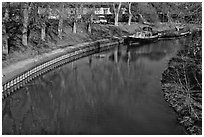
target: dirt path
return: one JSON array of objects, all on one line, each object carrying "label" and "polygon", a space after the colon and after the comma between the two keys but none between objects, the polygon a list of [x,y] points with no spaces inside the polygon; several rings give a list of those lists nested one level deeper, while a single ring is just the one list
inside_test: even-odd
[{"label": "dirt path", "polygon": [[[81,48],[88,45],[89,44],[94,42],[86,42],[84,43],[78,44],[71,46],[64,47],[66,46],[63,45],[62,47],[64,48],[57,49],[50,52],[49,53],[45,53],[41,55],[39,55],[33,58],[31,58],[17,62],[18,63],[15,63],[3,68],[2,71],[2,83],[4,83],[9,80],[22,73],[29,69],[30,69],[40,63],[45,62],[51,59],[53,59],[58,56],[62,55],[74,49]],[[96,41],[95,42],[104,41],[108,41],[108,39],[104,39]]]}]

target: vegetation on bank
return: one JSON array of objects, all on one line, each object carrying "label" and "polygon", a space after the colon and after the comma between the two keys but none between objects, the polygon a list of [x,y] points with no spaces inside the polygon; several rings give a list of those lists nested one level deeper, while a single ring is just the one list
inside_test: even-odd
[{"label": "vegetation on bank", "polygon": [[[77,28],[77,33],[73,33],[69,31],[71,31],[71,26],[66,22],[64,22],[64,26],[65,26],[62,33],[62,39],[59,39],[57,35],[53,32],[49,32],[48,38],[51,37],[49,41],[36,43],[37,44],[28,43],[27,47],[19,45],[16,43],[15,47],[10,47],[12,48],[10,52],[7,56],[3,56],[3,59],[2,64],[3,68],[9,65],[18,61],[37,56],[51,51],[59,48],[63,48],[69,46],[70,46],[81,43],[95,41],[101,39],[105,39],[110,38],[114,36],[118,37],[123,36],[128,34],[128,33],[126,29],[121,29],[122,24],[118,27],[113,25],[113,26],[98,24],[93,24],[92,27],[92,33],[87,32],[86,25],[85,23],[78,23]],[[30,34],[34,37],[38,37],[40,35],[38,34],[32,33]]]},{"label": "vegetation on bank", "polygon": [[201,33],[197,32],[192,34],[192,41],[188,44],[184,45],[184,48],[180,51],[178,52],[177,56],[173,58],[169,61],[168,68],[163,72],[162,79],[162,85],[164,93],[165,101],[169,102],[170,106],[174,108],[174,109],[177,113],[179,118],[178,119],[179,123],[183,125],[186,129],[188,134],[196,134],[201,135],[202,133],[202,40]]},{"label": "vegetation on bank", "polygon": [[[3,67],[18,61],[33,57],[37,55],[70,45],[106,38],[110,38],[114,36],[122,36],[133,33],[146,24],[154,25],[153,29],[158,30],[162,30],[174,28],[174,24],[179,22],[185,24],[191,23],[191,27],[195,25],[201,25],[202,21],[202,3],[171,3],[167,2],[163,3],[112,3],[104,3],[111,7],[113,12],[113,23],[104,25],[100,24],[93,24],[92,19],[93,12],[88,13],[79,19],[80,13],[74,14],[68,18],[64,16],[63,12],[66,6],[79,10],[83,7],[83,3],[37,3],[33,2],[25,3],[14,3],[3,3],[2,10],[3,15],[2,24],[2,43],[3,47],[9,47],[5,54],[3,49]],[[162,84],[165,98],[179,115],[179,122],[186,127],[189,134],[202,134],[202,114],[202,63],[202,41],[200,36],[195,32],[192,36],[192,41],[188,44],[169,62],[168,67],[163,73]],[[59,19],[49,19],[48,16],[51,8],[58,8]],[[43,15],[38,13],[38,7],[46,9]],[[127,8],[127,14],[122,14],[122,8]],[[89,3],[87,4],[100,5],[104,5],[101,3]],[[139,15],[142,21],[138,20]]]},{"label": "vegetation on bank", "polygon": [[[179,123],[185,127],[187,134],[191,134],[202,135],[202,38],[201,33],[203,31],[193,32],[193,33],[190,37],[191,41],[183,46],[182,50],[180,50],[176,56],[170,60],[168,64],[168,68],[163,72],[162,77],[161,83],[163,88],[164,96],[165,99],[170,105],[178,114],[178,119]],[[193,3],[190,4],[186,3],[178,6],[181,8],[189,8],[189,13],[197,13],[193,15],[194,19],[190,19],[189,22],[201,25],[202,23],[202,15],[201,13],[202,9],[197,5]]]},{"label": "vegetation on bank", "polygon": [[[186,21],[188,23],[189,19],[182,18],[184,13],[191,19],[193,19],[198,16],[201,10],[201,3],[194,3],[194,6],[190,3],[185,3],[185,7],[183,3],[132,3],[124,2],[116,3],[112,2],[108,3],[87,2],[81,3],[78,2],[74,3],[65,3],[27,2],[19,2],[15,3],[11,2],[4,2],[2,5],[2,30],[3,60],[3,67],[14,62],[38,55],[52,50],[61,47],[60,45],[71,45],[84,42],[91,41],[105,37],[110,37],[114,35],[119,36],[130,33],[134,33],[135,29],[139,29],[142,23],[152,23],[157,24],[164,21],[160,16],[160,13],[168,14],[166,21],[169,23]],[[111,14],[110,19],[113,23],[107,25],[93,24],[94,8],[97,7],[104,6],[110,7],[110,9],[113,14]],[[56,8],[58,19],[50,19],[49,16],[52,10]],[[64,14],[67,7],[79,12],[69,15]],[[82,15],[81,10],[85,6],[93,9]],[[173,11],[176,11],[182,14],[177,17],[173,19]],[[44,10],[43,14],[39,13],[39,8]],[[136,20],[138,26],[135,25],[131,26]],[[190,16],[192,12],[194,12],[194,16]],[[119,22],[123,22],[122,28]],[[125,14],[121,13],[126,9]],[[141,20],[139,20],[138,14]],[[192,10],[189,14],[188,12]]]}]

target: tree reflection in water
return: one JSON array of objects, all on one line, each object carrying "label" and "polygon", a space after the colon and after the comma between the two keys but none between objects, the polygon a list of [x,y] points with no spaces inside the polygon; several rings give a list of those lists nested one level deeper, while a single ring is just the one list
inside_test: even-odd
[{"label": "tree reflection in water", "polygon": [[9,98],[3,101],[3,134],[183,134],[182,129],[176,123],[176,119],[173,112],[164,101],[161,91],[160,80],[154,78],[160,77],[169,59],[175,55],[181,44],[176,40],[168,42],[162,41],[156,44],[144,45],[140,47],[117,47],[113,50],[101,53],[106,56],[102,59],[91,56],[84,58],[56,69],[38,78],[25,87],[18,91]]}]

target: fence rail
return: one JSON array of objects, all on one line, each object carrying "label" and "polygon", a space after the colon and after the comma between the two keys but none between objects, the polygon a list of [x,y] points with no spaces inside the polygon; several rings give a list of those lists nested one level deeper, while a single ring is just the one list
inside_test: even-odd
[{"label": "fence rail", "polygon": [[4,83],[3,86],[2,98],[4,99],[8,97],[17,90],[39,76],[40,76],[62,65],[73,61],[86,56],[109,49],[111,47],[116,45],[120,43],[119,41],[115,42],[107,43],[106,44],[102,41],[101,43],[99,42],[92,43],[88,45],[84,46],[80,48],[77,48],[65,54],[50,60],[42,63],[20,74],[14,78],[13,78],[7,82]]}]

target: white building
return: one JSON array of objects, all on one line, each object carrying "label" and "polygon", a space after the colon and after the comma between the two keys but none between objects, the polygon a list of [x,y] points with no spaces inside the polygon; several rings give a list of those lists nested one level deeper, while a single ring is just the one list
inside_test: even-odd
[{"label": "white building", "polygon": [[95,10],[95,14],[113,14],[110,12],[110,8],[106,8],[100,7],[101,8],[96,8]]}]

